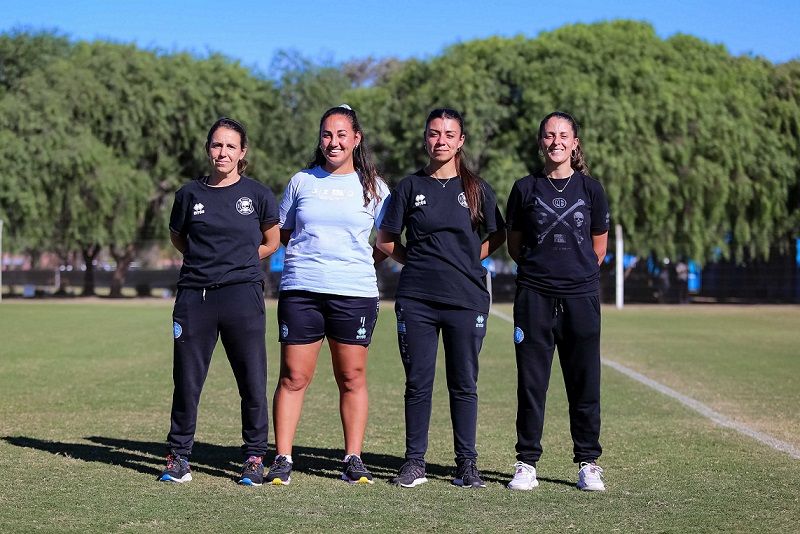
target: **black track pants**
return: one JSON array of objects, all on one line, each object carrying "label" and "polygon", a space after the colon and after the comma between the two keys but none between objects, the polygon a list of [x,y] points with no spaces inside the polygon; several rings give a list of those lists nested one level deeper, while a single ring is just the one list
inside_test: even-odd
[{"label": "black track pants", "polygon": [[567,298],[548,297],[524,288],[518,288],[514,304],[515,344],[518,375],[518,408],[516,424],[518,441],[516,445],[517,459],[534,466],[542,454],[541,440],[544,420],[546,394],[550,377],[554,349],[557,347],[569,404],[570,427],[575,462],[592,461],[598,458],[602,451],[599,441],[600,427],[600,307],[598,296]]},{"label": "black track pants", "polygon": [[445,354],[446,374],[456,459],[477,458],[476,444],[478,357],[486,330],[489,316],[485,313],[434,302],[400,297],[396,301],[395,309],[397,317],[399,348],[406,375],[405,402],[406,437],[406,459],[423,459],[427,450],[439,333],[441,331]]},{"label": "black track pants", "polygon": [[177,295],[173,315],[175,326],[173,381],[174,385],[170,432],[167,439],[170,450],[182,455],[190,455],[193,447],[200,394],[207,375],[213,351],[219,336],[225,350],[236,380],[241,401],[243,456],[263,456],[267,451],[268,425],[268,408],[266,394],[265,310],[261,283],[244,283],[206,290],[181,288]]}]

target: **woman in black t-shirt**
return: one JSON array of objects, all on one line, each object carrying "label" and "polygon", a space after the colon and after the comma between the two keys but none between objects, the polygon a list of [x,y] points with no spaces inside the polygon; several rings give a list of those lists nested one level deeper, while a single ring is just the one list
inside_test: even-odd
[{"label": "woman in black t-shirt", "polygon": [[595,463],[602,451],[599,443],[600,423],[600,333],[599,266],[605,257],[609,223],[607,200],[602,185],[590,176],[585,164],[576,121],[567,113],[555,112],[546,116],[539,126],[538,143],[544,158],[544,172],[520,179],[513,186],[508,202],[508,248],[510,256],[518,263],[517,288],[514,305],[514,340],[518,372],[517,453],[516,473],[508,488],[528,491],[538,485],[535,466],[542,452],[541,441],[546,396],[554,351],[557,346],[567,392],[575,462],[579,464],[578,489],[594,491],[605,490],[601,470]]},{"label": "woman in black t-shirt", "polygon": [[[425,482],[425,457],[430,421],[432,391],[440,329],[443,339],[457,469],[454,484],[466,487],[486,487],[476,466],[477,381],[479,353],[486,330],[490,299],[485,283],[486,270],[479,263],[504,242],[504,222],[497,208],[495,195],[491,187],[466,167],[462,149],[465,139],[462,116],[453,109],[436,109],[428,117],[424,134],[424,145],[429,158],[428,165],[400,182],[390,198],[378,236],[377,247],[403,264],[396,296],[396,311],[399,347],[406,374],[405,403],[406,435],[406,460],[394,482],[402,487],[413,487]],[[400,235],[405,228],[405,246],[400,241]]]},{"label": "woman in black t-shirt", "polygon": [[174,352],[174,386],[168,447],[167,466],[159,480],[167,482],[186,482],[192,480],[189,461],[194,441],[198,403],[215,345],[220,337],[234,373],[241,399],[243,452],[245,460],[239,483],[245,485],[261,485],[263,477],[263,457],[267,450],[268,418],[266,390],[265,312],[263,296],[263,275],[258,262],[274,252],[279,244],[278,212],[276,199],[267,187],[243,175],[248,144],[245,128],[233,119],[221,118],[211,128],[207,137],[206,150],[212,169],[211,174],[189,183],[177,190],[169,224],[172,243],[183,255],[173,316]]}]

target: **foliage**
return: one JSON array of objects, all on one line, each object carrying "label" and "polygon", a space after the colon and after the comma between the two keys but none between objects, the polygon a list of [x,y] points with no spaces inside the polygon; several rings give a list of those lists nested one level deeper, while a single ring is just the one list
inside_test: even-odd
[{"label": "foliage", "polygon": [[[701,262],[720,255],[742,262],[768,257],[772,249],[784,247],[800,230],[800,62],[774,65],[758,57],[733,57],[723,48],[683,34],[662,40],[647,23],[620,21],[567,27],[534,38],[492,38],[459,44],[428,60],[363,59],[339,65],[319,64],[290,51],[275,56],[268,79],[221,55],[198,58],[187,54],[157,54],[124,44],[71,42],[55,33],[13,33],[0,36],[0,156],[19,163],[0,176],[0,217],[7,221],[12,245],[16,250],[75,252],[89,241],[119,251],[122,264],[137,246],[166,241],[166,219],[173,193],[180,184],[207,171],[203,139],[209,125],[220,116],[229,115],[247,124],[251,139],[248,174],[267,183],[278,196],[291,175],[307,163],[315,147],[319,117],[326,108],[346,101],[357,110],[381,171],[392,183],[425,162],[422,146],[423,119],[433,107],[450,106],[463,112],[466,122],[466,151],[474,167],[494,186],[502,202],[516,179],[541,167],[536,140],[539,119],[556,108],[573,113],[582,125],[581,137],[591,169],[608,191],[613,221],[622,225],[628,249],[640,255],[689,256]],[[113,223],[95,207],[110,197],[127,201],[114,203]],[[94,209],[81,216],[81,202]],[[65,210],[51,212],[56,199]],[[47,219],[63,226],[40,224]]]}]

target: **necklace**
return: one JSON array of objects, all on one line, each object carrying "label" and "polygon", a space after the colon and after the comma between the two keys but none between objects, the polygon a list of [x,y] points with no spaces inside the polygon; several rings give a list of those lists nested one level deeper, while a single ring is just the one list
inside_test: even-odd
[{"label": "necklace", "polygon": [[563,192],[569,184],[570,181],[574,174],[574,170],[573,173],[567,178],[566,183],[562,189],[558,189],[555,185],[551,178],[548,175],[547,178],[548,180],[554,189],[559,193],[563,193]]},{"label": "necklace", "polygon": [[452,180],[452,177],[451,177],[443,181],[441,180],[443,179],[435,178],[437,181],[442,187],[443,188],[445,188],[448,183]]}]

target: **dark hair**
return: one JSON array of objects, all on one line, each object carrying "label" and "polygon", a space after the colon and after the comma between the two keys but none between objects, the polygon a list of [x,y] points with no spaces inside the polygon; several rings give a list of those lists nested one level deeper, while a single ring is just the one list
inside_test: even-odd
[{"label": "dark hair", "polygon": [[[537,142],[540,146],[544,135],[544,129],[548,121],[553,117],[563,119],[569,122],[574,135],[577,139],[579,127],[577,121],[568,113],[560,111],[554,111],[546,116],[540,123]],[[572,168],[587,176],[590,176],[589,167],[585,161],[585,157],[582,149],[582,145],[579,140],[577,147],[572,152],[570,158],[570,163]]]},{"label": "dark hair", "polygon": [[343,104],[327,110],[320,119],[319,130],[317,145],[313,158],[306,164],[308,169],[318,166],[322,167],[327,161],[321,148],[319,142],[325,120],[332,115],[339,115],[349,118],[353,131],[361,134],[361,140],[353,150],[353,157],[354,167],[359,176],[362,185],[364,204],[364,208],[372,201],[378,203],[381,199],[380,192],[377,184],[378,172],[372,160],[371,154],[365,140],[365,136],[359,122],[355,111],[345,104]]},{"label": "dark hair", "polygon": [[[222,117],[215,122],[210,129],[207,136],[207,140],[205,146],[206,153],[208,153],[213,135],[220,128],[227,128],[236,131],[240,136],[241,148],[248,148],[248,140],[246,130],[244,126],[236,120],[226,117]],[[237,170],[239,174],[243,174],[249,162],[244,158],[243,158],[237,162]]]},{"label": "dark hair", "polygon": [[[484,193],[482,185],[483,180],[475,173],[470,169],[466,162],[467,156],[462,146],[457,152],[455,156],[456,167],[461,180],[470,213],[470,218],[473,226],[477,227],[483,220],[482,206]],[[426,133],[431,122],[437,118],[454,120],[458,122],[462,135],[466,135],[463,118],[459,112],[450,108],[437,108],[430,112],[425,123],[425,129]]]}]

